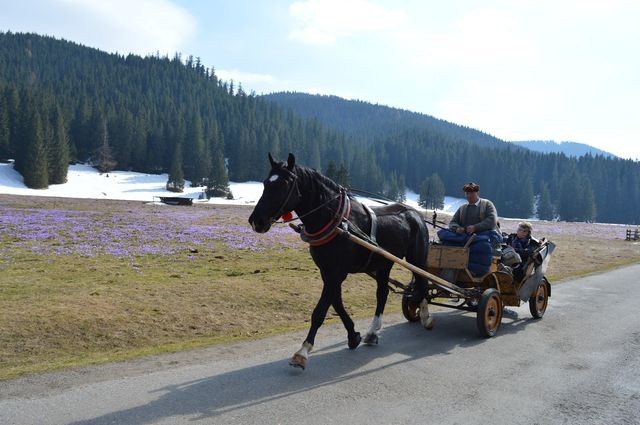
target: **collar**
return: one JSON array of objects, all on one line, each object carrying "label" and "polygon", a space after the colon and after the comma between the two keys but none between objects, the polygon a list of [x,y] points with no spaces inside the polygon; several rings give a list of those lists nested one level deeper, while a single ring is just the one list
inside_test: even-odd
[{"label": "collar", "polygon": [[302,240],[312,246],[318,246],[326,244],[333,240],[338,233],[334,230],[346,219],[347,221],[350,215],[351,207],[349,198],[345,190],[341,189],[338,207],[332,219],[321,229],[318,232],[310,233],[305,230],[303,225],[300,235]]},{"label": "collar", "polygon": [[481,199],[480,197],[478,200],[478,201],[472,204],[470,203],[467,205],[472,205],[479,206]]}]

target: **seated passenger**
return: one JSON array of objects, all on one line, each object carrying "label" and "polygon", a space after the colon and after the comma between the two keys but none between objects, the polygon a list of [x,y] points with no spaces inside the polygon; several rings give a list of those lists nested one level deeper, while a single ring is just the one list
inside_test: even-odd
[{"label": "seated passenger", "polygon": [[514,268],[514,275],[518,281],[523,277],[524,272],[523,268],[526,267],[527,261],[531,253],[539,246],[539,242],[531,236],[532,228],[532,224],[529,222],[520,222],[516,233],[513,233],[508,236],[505,242],[507,246],[512,247],[521,259],[521,264]]}]

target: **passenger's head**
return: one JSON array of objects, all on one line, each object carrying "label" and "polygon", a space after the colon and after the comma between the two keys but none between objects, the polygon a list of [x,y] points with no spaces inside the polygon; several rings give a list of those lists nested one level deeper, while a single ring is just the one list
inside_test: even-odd
[{"label": "passenger's head", "polygon": [[468,183],[463,186],[463,190],[465,193],[467,201],[471,204],[472,204],[476,203],[479,199],[480,198],[479,193],[480,186],[476,183],[472,182]]},{"label": "passenger's head", "polygon": [[532,231],[532,224],[529,222],[523,221],[518,224],[517,235],[519,237],[523,237],[530,236]]}]

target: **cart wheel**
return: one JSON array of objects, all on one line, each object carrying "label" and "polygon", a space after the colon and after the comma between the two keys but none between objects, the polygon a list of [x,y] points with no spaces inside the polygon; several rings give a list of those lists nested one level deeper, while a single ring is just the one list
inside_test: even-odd
[{"label": "cart wheel", "polygon": [[402,311],[405,318],[410,322],[416,322],[420,320],[419,314],[420,310],[419,303],[410,300],[403,296],[402,301]]},{"label": "cart wheel", "polygon": [[529,300],[529,305],[530,311],[534,319],[538,319],[542,318],[546,310],[548,303],[548,293],[546,283],[546,279],[543,279],[539,284],[537,288],[532,295]]},{"label": "cart wheel", "polygon": [[478,329],[481,335],[485,337],[490,337],[494,336],[499,328],[501,323],[503,307],[501,298],[499,292],[493,288],[489,288],[483,292],[478,305],[477,320]]}]

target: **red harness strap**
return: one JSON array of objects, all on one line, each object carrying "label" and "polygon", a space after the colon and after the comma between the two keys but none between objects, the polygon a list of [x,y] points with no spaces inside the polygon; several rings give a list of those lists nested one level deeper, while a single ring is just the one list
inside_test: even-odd
[{"label": "red harness strap", "polygon": [[335,231],[344,218],[348,219],[350,215],[351,204],[346,192],[342,191],[339,204],[335,215],[325,226],[318,231],[313,233],[308,233],[304,228],[300,235],[302,240],[308,243],[312,246],[320,246],[328,243],[334,239],[337,235],[339,233]]}]

